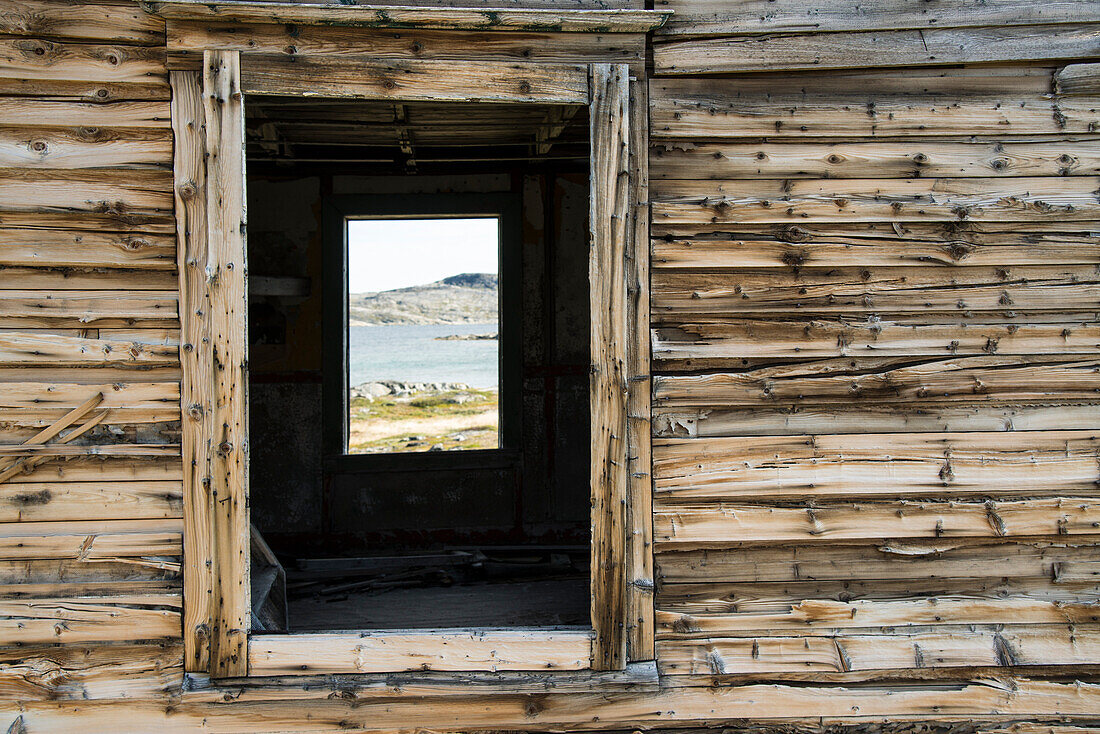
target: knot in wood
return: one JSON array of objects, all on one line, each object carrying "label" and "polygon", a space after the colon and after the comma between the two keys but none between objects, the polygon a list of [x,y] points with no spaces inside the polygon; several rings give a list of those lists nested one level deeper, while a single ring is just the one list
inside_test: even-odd
[{"label": "knot in wood", "polygon": [[531,84],[525,80],[520,82],[519,89],[520,93],[525,94],[529,94],[531,91]]},{"label": "knot in wood", "polygon": [[219,444],[218,449],[219,453],[223,455],[227,455],[233,451],[234,447],[232,443],[228,441],[224,441]]}]

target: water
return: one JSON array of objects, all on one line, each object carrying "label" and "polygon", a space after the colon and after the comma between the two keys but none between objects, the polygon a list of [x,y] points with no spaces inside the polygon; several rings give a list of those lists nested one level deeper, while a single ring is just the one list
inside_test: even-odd
[{"label": "water", "polygon": [[498,340],[458,341],[436,341],[436,337],[458,334],[480,334],[498,332],[497,323],[480,324],[349,326],[349,354],[350,384],[354,386],[367,381],[386,379],[426,382],[461,382],[477,388],[494,388],[498,386]]}]

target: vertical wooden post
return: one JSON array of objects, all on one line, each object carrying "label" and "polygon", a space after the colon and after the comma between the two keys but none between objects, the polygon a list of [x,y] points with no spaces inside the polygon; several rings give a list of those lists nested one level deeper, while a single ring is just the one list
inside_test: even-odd
[{"label": "vertical wooden post", "polygon": [[650,258],[648,182],[648,97],[646,80],[632,79],[630,83],[630,150],[632,229],[627,252],[627,365],[628,387],[627,409],[628,493],[628,579],[626,612],[629,661],[653,660],[655,656],[654,579],[652,545],[652,485],[650,347]]},{"label": "vertical wooden post", "polygon": [[247,675],[247,643],[250,621],[248,490],[247,371],[247,305],[245,215],[244,102],[240,84],[240,54],[236,51],[205,51],[202,86],[206,117],[208,256],[206,274],[210,298],[214,393],[211,468],[213,505],[212,522],[214,566],[210,647],[210,674],[215,677]]},{"label": "vertical wooden post", "polygon": [[593,668],[601,670],[620,669],[626,665],[627,529],[628,470],[627,465],[627,294],[626,249],[631,227],[629,152],[629,73],[627,65],[594,64],[591,68],[590,88],[591,162],[590,246],[589,273],[591,310],[590,344],[592,364],[590,386],[591,422],[592,559],[591,570],[591,610],[594,629]]},{"label": "vertical wooden post", "polygon": [[213,401],[213,384],[209,300],[206,284],[207,243],[205,131],[201,72],[173,71],[170,75],[172,94],[171,110],[174,139],[174,185],[176,213],[181,333],[180,343],[182,424],[181,429],[184,486],[184,591],[183,630],[186,671],[205,672],[209,666],[209,635],[212,622],[213,572],[211,525],[210,442]]}]

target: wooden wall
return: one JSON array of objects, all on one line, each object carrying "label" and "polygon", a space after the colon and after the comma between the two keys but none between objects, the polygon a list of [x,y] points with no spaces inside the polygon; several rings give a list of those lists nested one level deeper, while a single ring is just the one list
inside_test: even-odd
[{"label": "wooden wall", "polygon": [[[176,256],[172,185],[172,148],[163,25],[131,3],[77,4],[43,0],[17,0],[0,7],[0,468],[39,455],[48,460],[0,481],[0,699],[143,697],[178,686],[182,679],[180,635],[181,469],[178,444],[180,413]],[[102,400],[42,447],[44,429],[101,394]]]},{"label": "wooden wall", "polygon": [[[1097,78],[1097,5],[1083,0],[925,3],[847,2],[669,0],[678,17],[654,42],[651,79],[655,473],[660,689],[630,679],[598,690],[583,677],[550,686],[544,679],[320,681],[183,690],[180,637],[180,504],[178,319],[168,89],[163,25],[130,3],[14,0],[0,10],[0,466],[49,451],[68,454],[0,483],[0,725],[12,732],[462,730],[499,728],[563,730],[713,724],[816,732],[824,724],[906,729],[930,723],[957,731],[1085,732],[1100,711],[1098,438],[1100,105]],[[82,405],[75,427],[101,421],[61,448],[16,448]],[[1013,725],[1019,719],[1064,726]]]},{"label": "wooden wall", "polygon": [[[666,0],[676,15],[654,40],[651,85],[652,305],[654,366],[654,464],[659,668],[674,683],[790,678],[840,682],[902,678],[967,678],[975,669],[1050,666],[1043,675],[1073,675],[1100,662],[1100,435],[1100,102],[1097,68],[1076,65],[1100,54],[1100,7],[1093,3],[932,3],[766,0]],[[1054,94],[1058,74],[1084,94]]]}]

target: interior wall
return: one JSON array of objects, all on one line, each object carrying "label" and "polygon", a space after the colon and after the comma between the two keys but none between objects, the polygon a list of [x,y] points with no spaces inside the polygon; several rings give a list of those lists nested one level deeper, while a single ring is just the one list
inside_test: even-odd
[{"label": "interior wall", "polygon": [[[299,177],[272,175],[249,178],[249,275],[308,278],[310,295],[287,297],[253,295],[250,310],[254,323],[251,348],[251,509],[253,520],[276,548],[350,554],[379,550],[379,546],[447,542],[587,542],[588,507],[588,396],[587,175],[544,169],[470,174],[399,176],[373,176],[324,173]],[[493,468],[436,471],[375,471],[357,474],[322,472],[321,421],[321,199],[324,194],[516,193],[522,201],[522,435],[519,464],[504,462]]]}]

